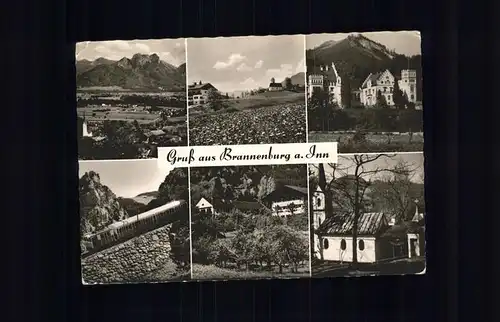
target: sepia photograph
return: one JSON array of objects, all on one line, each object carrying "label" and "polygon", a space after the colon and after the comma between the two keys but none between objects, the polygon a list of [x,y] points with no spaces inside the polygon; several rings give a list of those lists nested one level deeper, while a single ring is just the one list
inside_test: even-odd
[{"label": "sepia photograph", "polygon": [[76,70],[79,160],[132,159],[154,158],[157,154],[157,147],[168,146],[187,146],[186,58],[185,39],[154,39],[146,40],[81,42],[76,44]]},{"label": "sepia photograph", "polygon": [[423,151],[424,138],[423,134],[422,71],[421,40],[419,31],[398,31],[396,32],[378,32],[335,34],[316,34],[306,35],[306,43],[308,136],[309,142],[325,142],[336,141],[339,145],[339,153],[358,153]]},{"label": "sepia photograph", "polygon": [[187,39],[187,55],[189,131],[189,142],[191,146],[208,145],[226,145],[280,143],[299,143],[306,142],[306,116],[304,35],[284,35],[280,36],[258,36]]},{"label": "sepia photograph", "polygon": [[307,176],[307,165],[269,165],[261,166],[211,167],[190,169],[191,203],[192,275],[193,280],[218,280],[310,277],[309,226]]},{"label": "sepia photograph", "polygon": [[381,154],[349,154],[339,155],[338,163],[309,165],[309,170],[311,241],[311,265],[312,277],[332,277],[347,276],[425,274],[425,228],[424,157],[422,152],[413,153]]},{"label": "sepia photograph", "polygon": [[139,160],[79,161],[79,187],[82,279],[84,284],[133,283],[178,281],[190,279],[190,253],[188,172],[186,168],[159,168],[156,159]]}]

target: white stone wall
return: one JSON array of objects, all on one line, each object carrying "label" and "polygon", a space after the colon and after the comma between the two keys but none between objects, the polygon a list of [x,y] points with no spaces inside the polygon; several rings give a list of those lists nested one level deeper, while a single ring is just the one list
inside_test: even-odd
[{"label": "white stone wall", "polygon": [[[325,236],[320,238],[323,248],[323,259],[331,261],[352,262],[353,257],[352,242],[352,237]],[[377,240],[373,237],[358,237],[357,240],[358,245],[357,258],[359,263],[374,263],[377,259]],[[364,243],[364,250],[359,250],[359,243],[362,239]],[[346,248],[342,250],[341,246],[342,240],[345,240]],[[325,248],[325,239],[328,240],[328,248]],[[318,258],[320,258],[319,253],[317,253]]]}]

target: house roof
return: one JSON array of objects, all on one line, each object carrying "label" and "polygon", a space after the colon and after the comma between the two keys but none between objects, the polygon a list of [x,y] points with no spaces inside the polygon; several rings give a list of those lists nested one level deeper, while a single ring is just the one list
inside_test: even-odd
[{"label": "house roof", "polygon": [[210,83],[204,83],[200,85],[201,84],[197,84],[199,83],[195,84],[189,85],[188,89],[191,90],[199,90],[203,89],[216,88]]},{"label": "house roof", "polygon": [[420,227],[417,223],[409,221],[408,221],[392,226],[390,226],[381,236],[381,237],[386,238],[405,238],[408,233],[412,233],[417,232],[419,231]]},{"label": "house roof", "polygon": [[274,190],[266,195],[261,199],[266,200],[271,200],[280,193],[284,190],[288,190],[294,193],[297,193],[301,195],[307,196],[308,194],[308,190],[307,188],[291,185],[278,185],[278,187]]},{"label": "house roof", "polygon": [[198,208],[202,208],[213,207],[213,205],[204,198],[202,197],[196,205],[195,207]]},{"label": "house roof", "polygon": [[167,134],[162,130],[153,130],[149,132],[145,135],[148,136],[159,136]]},{"label": "house roof", "polygon": [[280,83],[271,83],[270,82],[269,87],[282,87],[282,84]]},{"label": "house roof", "polygon": [[[325,219],[318,229],[318,233],[324,235],[351,235],[352,233],[354,221],[354,216],[353,212],[348,214],[340,214]],[[358,235],[367,236],[375,236],[385,232],[388,226],[387,217],[382,213],[362,213],[358,220]]]}]

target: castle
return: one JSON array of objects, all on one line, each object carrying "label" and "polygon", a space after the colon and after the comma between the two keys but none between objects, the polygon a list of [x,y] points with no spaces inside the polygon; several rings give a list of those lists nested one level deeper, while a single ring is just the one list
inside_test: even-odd
[{"label": "castle", "polygon": [[309,71],[307,91],[308,98],[312,98],[312,93],[317,90],[322,90],[326,87],[330,96],[331,102],[338,104],[340,108],[342,105],[341,89],[342,79],[337,71],[334,63],[332,62],[331,66],[326,65],[324,66],[314,67]]}]

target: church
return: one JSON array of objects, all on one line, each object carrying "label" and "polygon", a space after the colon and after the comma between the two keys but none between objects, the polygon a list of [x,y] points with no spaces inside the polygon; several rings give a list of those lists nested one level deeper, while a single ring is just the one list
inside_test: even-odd
[{"label": "church", "polygon": [[270,85],[269,83],[268,91],[282,91],[283,89],[283,87],[281,83],[277,83],[275,82],[275,78],[271,78]]}]

